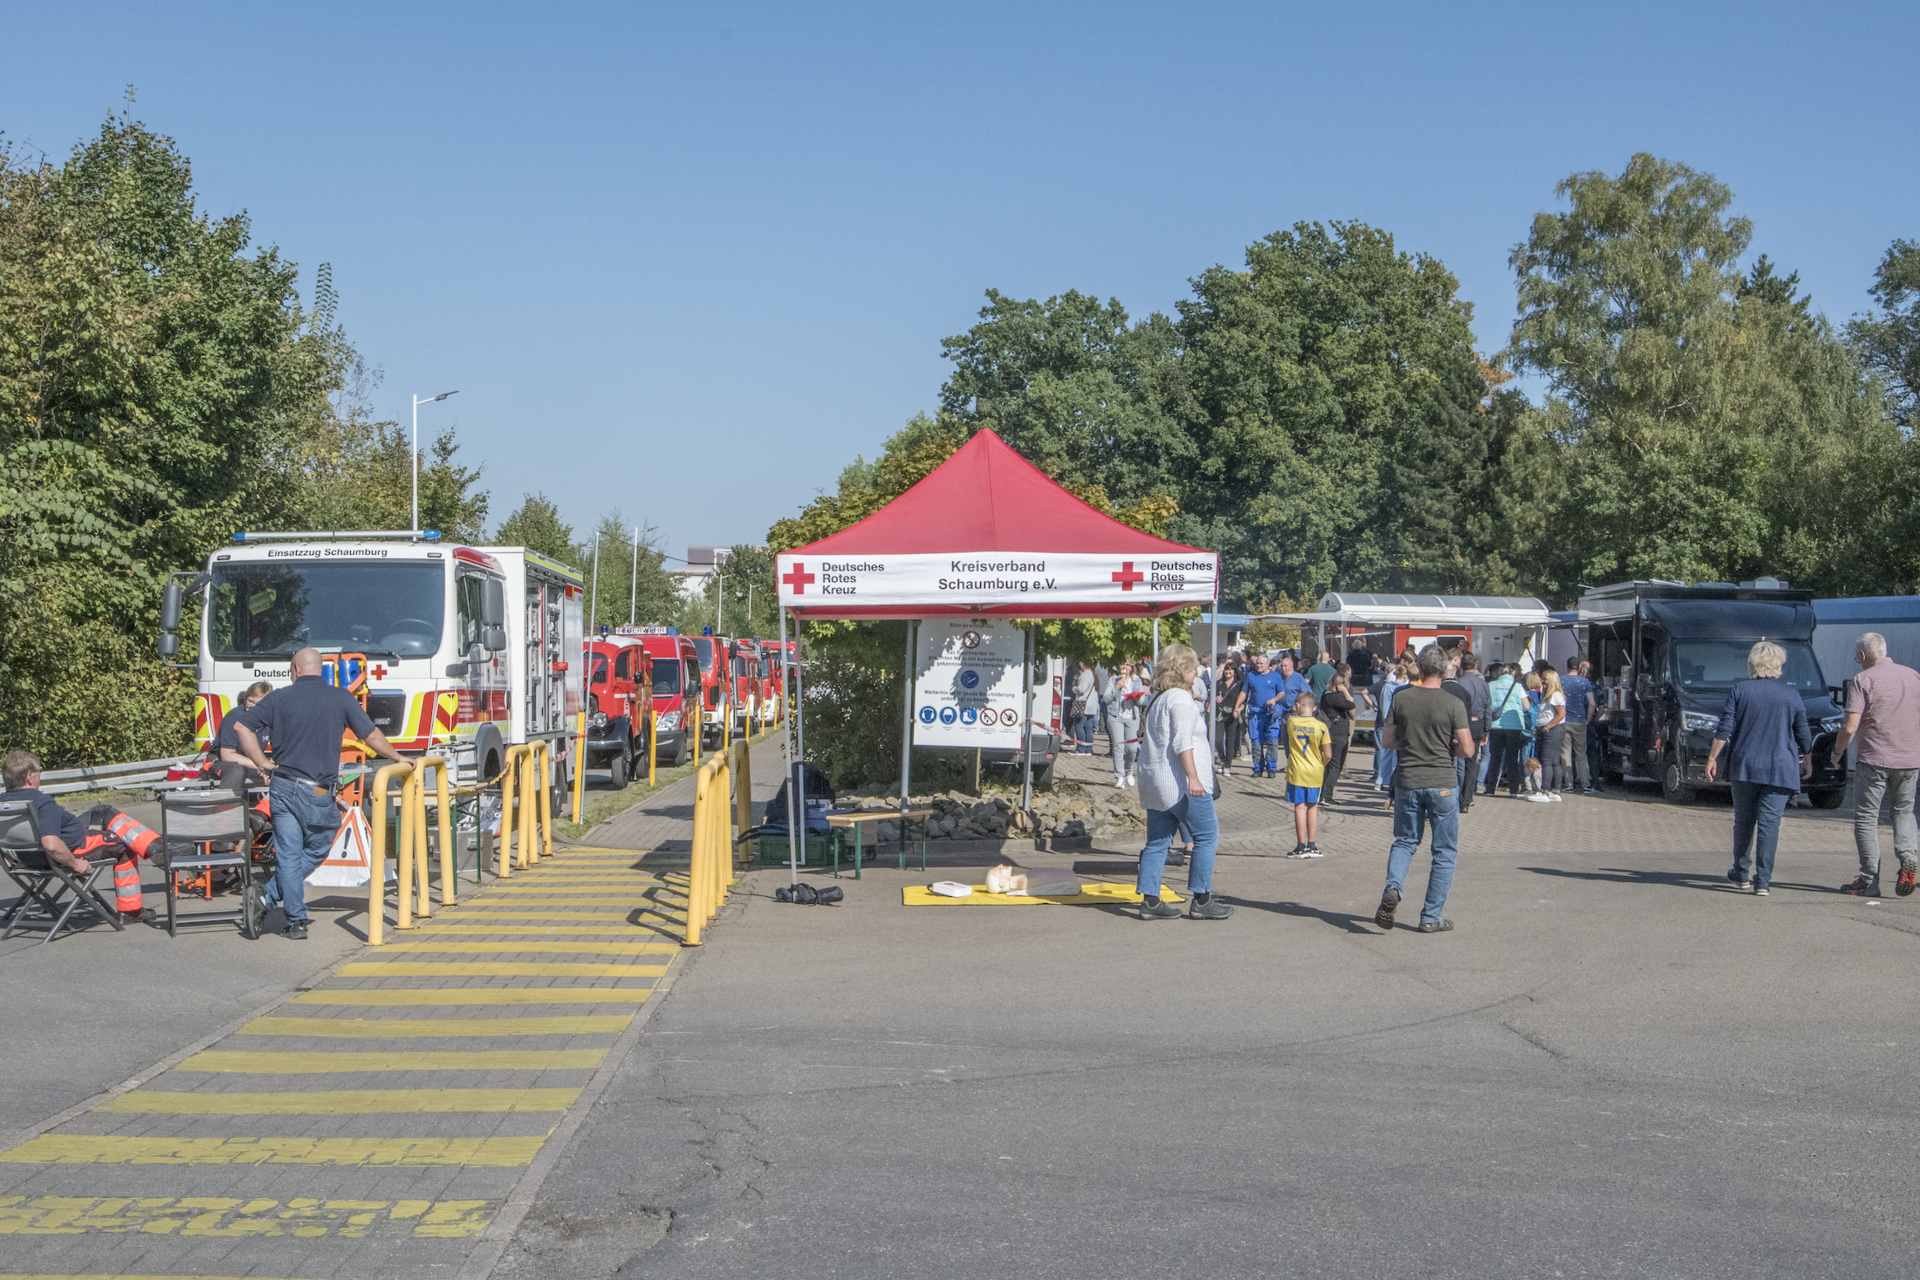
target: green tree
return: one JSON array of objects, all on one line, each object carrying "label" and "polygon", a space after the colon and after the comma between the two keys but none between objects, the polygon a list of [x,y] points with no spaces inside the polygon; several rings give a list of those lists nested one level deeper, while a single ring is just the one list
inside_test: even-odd
[{"label": "green tree", "polygon": [[[1727,214],[1733,194],[1710,175],[1641,153],[1618,175],[1576,173],[1555,189],[1572,206],[1563,213],[1541,213],[1511,259],[1519,277],[1520,312],[1510,348],[1517,364],[1541,372],[1567,404],[1573,474],[1565,478],[1558,577],[1562,584],[1633,576],[1732,581],[1767,570],[1829,580],[1912,582],[1914,564],[1907,554],[1875,557],[1878,570],[1859,563],[1851,547],[1890,535],[1908,464],[1875,390],[1825,321],[1763,255],[1747,273],[1737,265],[1753,237],[1750,222]],[[1835,524],[1838,510],[1870,523],[1855,533]]]},{"label": "green tree", "polygon": [[617,510],[601,516],[595,535],[576,545],[565,559],[588,575],[590,591],[595,608],[592,624],[619,627],[634,623],[645,625],[677,622],[682,603],[676,579],[664,570],[665,556],[653,529],[637,529]]},{"label": "green tree", "polygon": [[1895,240],[1880,263],[1870,292],[1882,310],[1855,318],[1847,327],[1848,337],[1856,346],[1866,367],[1881,378],[1892,395],[1893,410],[1899,424],[1910,433],[1920,426],[1920,244],[1907,239]]},{"label": "green tree", "polygon": [[328,413],[327,394],[338,386],[348,350],[338,329],[312,324],[295,291],[295,268],[270,248],[253,249],[245,215],[210,220],[194,208],[189,164],[172,141],[124,115],[115,114],[58,169],[0,153],[0,545],[0,738],[34,749],[51,762],[150,757],[185,746],[191,678],[162,666],[153,651],[162,572],[197,565],[239,527],[284,527],[299,514],[301,439]]},{"label": "green tree", "polygon": [[1162,387],[1178,365],[1179,337],[1168,318],[1157,313],[1134,325],[1117,299],[1105,302],[1074,291],[1042,301],[1012,299],[990,288],[978,323],[963,334],[942,340],[942,348],[955,367],[941,390],[941,415],[971,431],[989,427],[1051,476],[1085,485],[1098,485],[1125,501],[1172,490],[1174,470],[1191,458],[1187,440],[1162,412]]},{"label": "green tree", "polygon": [[1184,440],[1173,493],[1181,506],[1172,537],[1222,552],[1225,599],[1241,602],[1279,594],[1312,597],[1331,587],[1365,590],[1387,579],[1396,554],[1394,505],[1385,470],[1435,406],[1429,391],[1445,372],[1472,356],[1471,306],[1457,297],[1457,281],[1435,258],[1398,252],[1391,235],[1359,223],[1300,223],[1250,246],[1244,272],[1216,265],[1194,280],[1195,299],[1180,304],[1181,369],[1168,385],[1170,415]]},{"label": "green tree", "polygon": [[574,544],[572,527],[561,519],[556,505],[543,492],[524,496],[522,505],[504,520],[492,537],[492,544],[506,546],[523,546],[566,564],[577,564],[577,549]]}]

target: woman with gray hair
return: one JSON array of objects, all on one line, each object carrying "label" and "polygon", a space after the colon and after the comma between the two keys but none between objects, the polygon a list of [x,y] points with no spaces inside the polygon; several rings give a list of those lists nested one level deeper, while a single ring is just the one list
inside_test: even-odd
[{"label": "woman with gray hair", "polygon": [[1139,859],[1137,890],[1143,897],[1138,916],[1143,920],[1176,919],[1181,911],[1161,899],[1162,876],[1173,837],[1184,821],[1195,840],[1187,882],[1191,897],[1188,918],[1216,921],[1228,917],[1234,909],[1212,897],[1211,878],[1218,832],[1213,799],[1213,767],[1203,713],[1191,690],[1198,672],[1198,657],[1190,646],[1175,644],[1161,650],[1152,682],[1153,696],[1143,716],[1138,779],[1140,800],[1147,813],[1148,842]]},{"label": "woman with gray hair", "polygon": [[1780,679],[1785,665],[1785,651],[1774,642],[1763,640],[1752,645],[1747,662],[1749,678],[1733,685],[1715,731],[1706,766],[1707,780],[1717,780],[1723,748],[1729,760],[1724,771],[1732,791],[1734,810],[1734,864],[1727,874],[1736,887],[1762,896],[1769,895],[1780,823],[1788,800],[1812,772],[1812,739],[1802,698],[1797,690]]}]

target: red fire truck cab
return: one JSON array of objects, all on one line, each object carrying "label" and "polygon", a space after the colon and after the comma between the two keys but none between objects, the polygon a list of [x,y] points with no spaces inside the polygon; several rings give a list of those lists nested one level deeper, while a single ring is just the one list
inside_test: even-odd
[{"label": "red fire truck cab", "polygon": [[685,764],[691,756],[692,742],[688,732],[698,719],[701,682],[698,654],[691,638],[668,633],[665,627],[639,629],[639,646],[649,655],[651,667],[652,710],[658,713],[658,740],[654,746],[659,763],[672,767]]},{"label": "red fire truck cab", "polygon": [[624,788],[633,777],[645,770],[652,676],[652,658],[636,635],[610,634],[588,644],[588,691],[589,723],[585,765],[590,768],[607,767],[615,788]]},{"label": "red fire truck cab", "polygon": [[724,735],[725,720],[731,706],[729,666],[730,643],[725,637],[702,635],[689,638],[697,654],[701,678],[702,736],[701,742],[703,749],[719,745]]}]

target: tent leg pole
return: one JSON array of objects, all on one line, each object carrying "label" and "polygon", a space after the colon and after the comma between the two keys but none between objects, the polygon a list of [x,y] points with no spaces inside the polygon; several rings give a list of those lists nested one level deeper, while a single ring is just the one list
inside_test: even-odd
[{"label": "tent leg pole", "polygon": [[915,644],[917,621],[909,619],[906,625],[905,657],[903,669],[903,730],[899,797],[900,813],[898,835],[900,857],[904,859],[906,849],[910,780],[910,757],[913,728],[913,699],[916,673]]},{"label": "tent leg pole", "polygon": [[1033,716],[1032,678],[1034,651],[1034,632],[1030,627],[1025,629],[1023,673],[1023,699],[1021,717],[1021,729],[1023,737],[1022,758],[1022,788],[1021,809],[1023,813],[1029,812],[1031,807],[1032,779],[1032,761],[1031,756]]},{"label": "tent leg pole", "polygon": [[1153,658],[1156,668],[1159,660],[1160,646],[1160,619],[1156,613],[1152,621],[1152,640]]},{"label": "tent leg pole", "polygon": [[1211,608],[1211,631],[1209,665],[1207,724],[1209,758],[1217,764],[1217,718],[1216,691],[1221,666],[1219,652],[1218,592]]},{"label": "tent leg pole", "polygon": [[790,887],[797,885],[800,831],[796,800],[800,771],[797,766],[793,740],[796,699],[792,696],[793,680],[797,670],[797,643],[790,652],[786,647],[786,609],[778,609],[783,662],[782,669],[783,692],[787,714],[783,728],[783,750],[787,760],[790,861]]}]

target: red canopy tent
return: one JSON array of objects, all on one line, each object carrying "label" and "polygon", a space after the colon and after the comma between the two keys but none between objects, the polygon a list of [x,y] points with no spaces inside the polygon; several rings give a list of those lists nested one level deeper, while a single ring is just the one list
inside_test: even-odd
[{"label": "red canopy tent", "polygon": [[945,616],[1062,617],[1155,617],[1216,599],[1218,555],[1146,534],[1096,510],[1044,475],[990,430],[983,430],[922,481],[874,514],[842,531],[776,557],[780,604],[802,618],[921,618]]},{"label": "red canopy tent", "polygon": [[[787,612],[800,619],[928,619],[945,617],[1078,618],[1158,618],[1187,606],[1218,601],[1218,554],[1143,533],[1096,510],[1044,475],[990,430],[981,431],[915,486],[864,520],[825,538],[775,557],[783,641]],[[792,873],[797,878],[804,718],[792,716],[800,741],[788,740],[790,843],[794,850]],[[912,733],[912,698],[903,707],[901,801],[904,840]],[[1030,784],[1031,730],[1022,722],[1023,800]],[[915,626],[908,626],[906,671],[912,681]],[[1032,673],[1031,633],[1023,671]],[[788,665],[797,683],[801,673],[797,663]],[[799,708],[798,686],[787,704]]]}]

